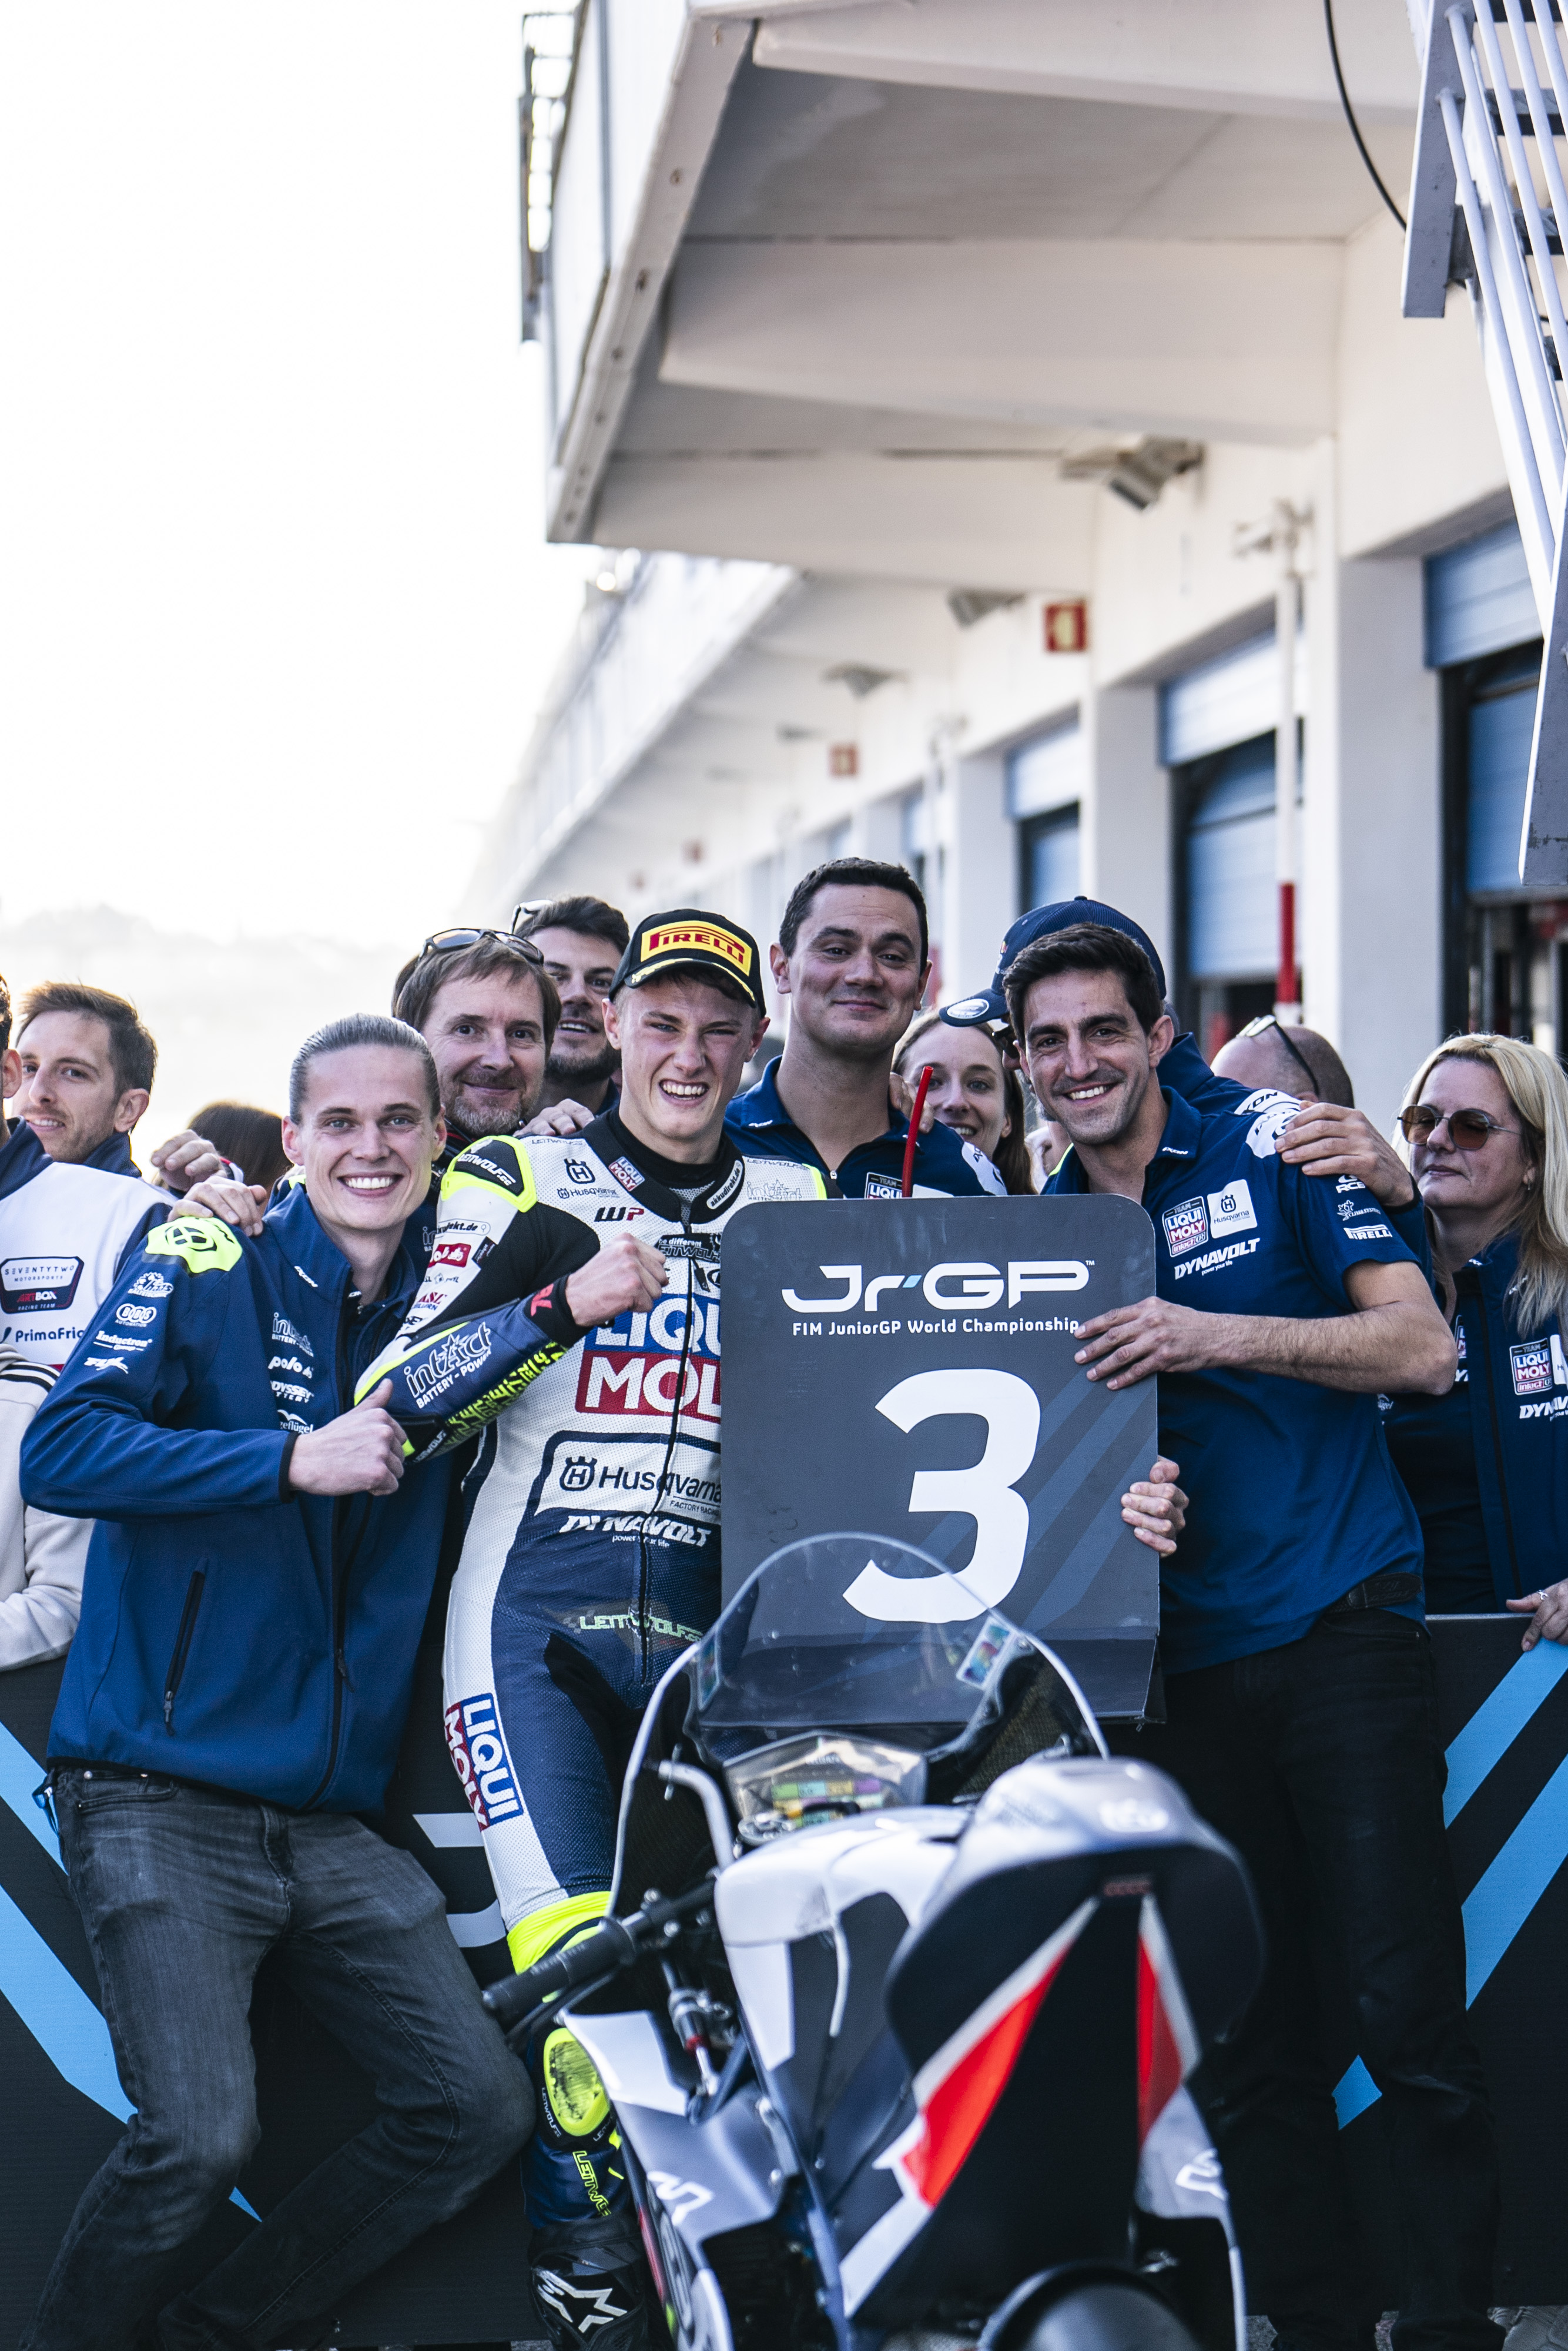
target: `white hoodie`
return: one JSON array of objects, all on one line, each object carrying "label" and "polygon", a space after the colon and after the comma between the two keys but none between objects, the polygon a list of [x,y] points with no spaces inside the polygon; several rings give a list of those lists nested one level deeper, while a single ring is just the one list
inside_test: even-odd
[{"label": "white hoodie", "polygon": [[62,1656],[68,1647],[78,1624],[84,1566],[94,1521],[58,1516],[24,1504],[19,1483],[19,1452],[30,1419],[56,1378],[54,1371],[7,1348],[0,1350],[0,1671]]}]

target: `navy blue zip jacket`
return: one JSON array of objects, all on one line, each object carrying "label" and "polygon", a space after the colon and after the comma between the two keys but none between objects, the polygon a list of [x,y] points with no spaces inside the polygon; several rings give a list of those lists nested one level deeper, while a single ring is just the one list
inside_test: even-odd
[{"label": "navy blue zip jacket", "polygon": [[[815,1167],[823,1176],[831,1196],[848,1197],[899,1197],[909,1122],[890,1109],[890,1124],[883,1135],[850,1152],[836,1173],[829,1170],[812,1143],[790,1119],[777,1089],[777,1056],[754,1087],[734,1098],[726,1113],[726,1125],[737,1148],[747,1155],[784,1158]],[[1005,1185],[989,1160],[949,1128],[937,1122],[917,1142],[911,1178],[915,1196],[967,1196],[1005,1193]]]},{"label": "navy blue zip jacket", "polygon": [[354,1813],[381,1805],[406,1717],[416,1649],[434,1584],[449,1481],[446,1461],[409,1468],[395,1496],[325,1498],[289,1492],[287,1469],[296,1438],[351,1407],[357,1376],[392,1340],[413,1299],[423,1267],[412,1218],[382,1299],[361,1313],[350,1295],[351,1268],[322,1229],[302,1186],[270,1211],[254,1241],[214,1221],[178,1217],[152,1231],[133,1255],[28,1429],[21,1453],[23,1494],[38,1507],[95,1520],[79,1619],[49,1738],[50,1759],[117,1763],[213,1785],[291,1808]]},{"label": "navy blue zip jacket", "polygon": [[1498,1605],[1534,1592],[1568,1573],[1568,1372],[1561,1322],[1554,1319],[1528,1339],[1521,1338],[1507,1297],[1518,1267],[1518,1236],[1507,1235],[1457,1271],[1456,1336],[1461,1345],[1485,1536]]}]

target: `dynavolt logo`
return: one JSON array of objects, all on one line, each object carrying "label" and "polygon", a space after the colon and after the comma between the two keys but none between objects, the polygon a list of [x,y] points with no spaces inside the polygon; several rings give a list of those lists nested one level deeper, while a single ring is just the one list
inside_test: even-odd
[{"label": "dynavolt logo", "polygon": [[484,1692],[447,1707],[444,1717],[446,1739],[458,1776],[482,1832],[503,1820],[522,1816],[524,1809],[499,1722],[493,1693]]}]

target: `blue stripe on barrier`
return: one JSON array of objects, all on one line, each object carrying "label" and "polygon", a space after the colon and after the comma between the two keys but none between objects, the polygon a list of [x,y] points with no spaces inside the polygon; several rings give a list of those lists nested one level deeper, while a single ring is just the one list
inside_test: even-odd
[{"label": "blue stripe on barrier", "polygon": [[[1462,1906],[1467,1962],[1467,2007],[1474,2001],[1568,1855],[1568,1761],[1560,1766]],[[1445,1822],[1451,1824],[1554,1688],[1568,1666],[1568,1645],[1543,1641],[1521,1656],[1445,1751],[1449,1775],[1445,1796]],[[1341,2129],[1381,2097],[1363,2060],[1356,2057],[1333,2093]]]},{"label": "blue stripe on barrier", "polygon": [[43,1776],[43,1768],[5,1726],[0,1724],[0,1799],[57,1865],[60,1859],[57,1838],[47,1814],[32,1800]]},{"label": "blue stripe on barrier", "polygon": [[120,2084],[109,2032],[101,2013],[11,1898],[0,1889],[0,1991],[64,2079],[89,2099],[123,2122],[135,2112]]},{"label": "blue stripe on barrier", "polygon": [[1467,2002],[1473,2002],[1568,1855],[1568,1761],[1562,1763],[1493,1861],[1464,1905],[1467,1964]]},{"label": "blue stripe on barrier", "polygon": [[1446,1822],[1451,1823],[1551,1693],[1568,1667],[1568,1646],[1550,1640],[1523,1654],[1447,1749],[1448,1777],[1444,1806]]}]

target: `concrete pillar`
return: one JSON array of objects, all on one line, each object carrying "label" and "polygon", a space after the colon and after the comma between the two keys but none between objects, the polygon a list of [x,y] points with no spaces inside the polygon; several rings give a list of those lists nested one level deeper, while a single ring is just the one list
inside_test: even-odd
[{"label": "concrete pillar", "polygon": [[1339,560],[1333,540],[1333,452],[1325,448],[1317,477],[1312,567],[1305,586],[1309,677],[1301,865],[1304,1019],[1335,1042],[1351,1073],[1359,1104],[1387,1132],[1409,1075],[1439,1036],[1441,1013],[1441,772],[1437,679],[1424,665],[1423,568],[1418,559]]},{"label": "concrete pillar", "polygon": [[947,1000],[975,992],[990,982],[1003,935],[1019,911],[1017,832],[1006,811],[1005,762],[1000,753],[952,760],[946,772],[946,787],[936,803],[945,821],[943,902],[940,915],[943,995]]},{"label": "concrete pillar", "polygon": [[1089,785],[1082,814],[1081,850],[1082,890],[1132,914],[1147,931],[1169,967],[1173,961],[1170,793],[1167,773],[1159,762],[1157,688],[1146,685],[1099,688],[1084,698],[1081,721],[1085,730]]}]

